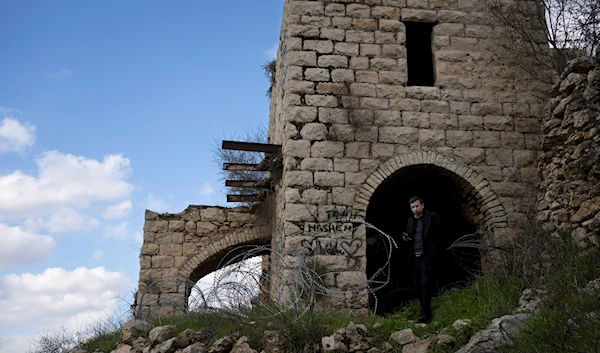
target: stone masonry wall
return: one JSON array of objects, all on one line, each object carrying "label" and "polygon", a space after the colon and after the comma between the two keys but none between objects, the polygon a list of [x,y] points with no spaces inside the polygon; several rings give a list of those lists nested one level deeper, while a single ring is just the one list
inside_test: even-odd
[{"label": "stone masonry wall", "polygon": [[[536,199],[531,184],[538,181],[536,163],[540,146],[540,124],[549,87],[532,79],[520,69],[500,44],[508,39],[506,31],[483,6],[484,1],[464,0],[360,0],[306,1],[285,0],[277,64],[276,84],[272,93],[269,133],[270,142],[283,145],[284,169],[282,181],[277,190],[276,229],[272,244],[276,251],[289,257],[289,261],[273,261],[272,283],[290,288],[281,301],[293,299],[293,259],[304,257],[316,258],[333,271],[328,284],[333,289],[348,293],[340,305],[352,308],[367,307],[365,231],[359,227],[349,232],[342,221],[340,231],[321,232],[323,226],[337,224],[333,215],[350,215],[363,218],[371,195],[380,183],[396,171],[410,165],[431,164],[447,169],[473,190],[482,215],[478,228],[493,218],[495,226],[489,235],[498,243],[517,237],[522,230],[527,212]],[[435,83],[433,87],[407,86],[406,31],[403,21],[434,23],[432,43]],[[325,248],[332,249],[330,253],[319,250]]]},{"label": "stone masonry wall", "polygon": [[140,256],[140,269],[138,295],[136,303],[145,316],[180,312],[186,308],[189,286],[214,270],[225,254],[232,249],[247,244],[269,244],[272,235],[269,226],[258,226],[256,217],[247,206],[231,208],[202,206],[190,206],[179,214],[160,214],[147,210],[145,215],[144,238]]},{"label": "stone masonry wall", "polygon": [[554,233],[561,231],[570,232],[574,240],[582,246],[591,244],[600,245],[600,71],[600,55],[595,58],[583,58],[570,62],[553,92],[549,116],[544,122],[543,157],[539,165],[543,180],[539,203],[539,220],[543,221],[547,230]]}]

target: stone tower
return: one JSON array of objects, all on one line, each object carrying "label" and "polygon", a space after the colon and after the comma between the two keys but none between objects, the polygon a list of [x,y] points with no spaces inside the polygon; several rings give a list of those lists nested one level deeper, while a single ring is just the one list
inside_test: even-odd
[{"label": "stone tower", "polygon": [[[500,246],[519,237],[535,198],[532,185],[537,179],[537,154],[540,147],[540,121],[549,86],[534,79],[520,68],[518,59],[502,45],[510,40],[509,32],[486,7],[486,1],[468,0],[359,0],[303,1],[285,0],[269,122],[269,143],[282,144],[284,171],[276,192],[275,228],[272,241],[271,294],[283,302],[293,301],[297,293],[297,260],[317,262],[325,272],[325,284],[334,294],[333,305],[353,309],[369,308],[369,281],[384,257],[360,220],[365,220],[393,237],[402,233],[409,215],[408,199],[415,194],[424,197],[426,207],[440,213],[446,232],[446,247],[464,234],[478,232],[485,242]],[[406,281],[406,252],[401,247],[392,251],[392,271],[404,272],[395,278],[396,282]],[[445,275],[448,282],[460,279],[459,268],[450,266]],[[489,254],[469,264],[485,267]]]}]

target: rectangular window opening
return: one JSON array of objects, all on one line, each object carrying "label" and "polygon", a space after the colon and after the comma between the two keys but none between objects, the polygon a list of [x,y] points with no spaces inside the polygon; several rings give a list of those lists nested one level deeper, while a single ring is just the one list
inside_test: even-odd
[{"label": "rectangular window opening", "polygon": [[434,71],[432,45],[432,34],[434,23],[420,22],[404,22],[406,29],[406,46],[407,54],[408,86],[434,86]]}]

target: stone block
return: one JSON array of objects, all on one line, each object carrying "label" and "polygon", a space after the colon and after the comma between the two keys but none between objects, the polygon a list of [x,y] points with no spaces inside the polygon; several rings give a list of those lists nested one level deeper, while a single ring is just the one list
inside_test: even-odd
[{"label": "stone block", "polygon": [[399,20],[400,18],[400,11],[398,7],[384,6],[373,6],[371,10],[371,15],[373,18],[382,19],[395,20]]},{"label": "stone block", "polygon": [[314,121],[317,117],[317,108],[313,107],[309,107],[289,106],[286,111],[286,120],[293,122],[305,123]]},{"label": "stone block", "polygon": [[377,98],[388,98],[392,99],[399,98],[403,98],[405,94],[404,87],[400,85],[384,84],[377,84],[376,87],[377,94]]},{"label": "stone block", "polygon": [[513,155],[514,163],[515,167],[531,167],[537,165],[537,152],[530,150],[522,150],[516,149],[518,150],[514,150]]},{"label": "stone block", "polygon": [[485,116],[486,115],[502,115],[503,111],[502,104],[498,103],[473,103],[471,107],[471,111],[473,115]]},{"label": "stone block", "polygon": [[310,25],[319,27],[323,27],[327,28],[331,27],[331,19],[330,17],[320,16],[310,16],[305,15],[301,16],[301,24]]},{"label": "stone block", "polygon": [[435,100],[422,100],[421,103],[421,109],[423,112],[436,113],[448,113],[449,111],[449,105],[447,101]]},{"label": "stone block", "polygon": [[370,6],[361,4],[349,4],[346,8],[346,15],[350,17],[359,18],[369,18],[371,14],[371,10]]},{"label": "stone block", "polygon": [[359,55],[359,51],[360,45],[361,44],[355,43],[337,42],[335,45],[334,52],[338,54],[350,55],[357,56]]},{"label": "stone block", "polygon": [[465,115],[469,115],[470,113],[470,103],[466,102],[451,101],[449,102],[450,108],[450,113]]},{"label": "stone block", "polygon": [[148,255],[150,256],[159,254],[160,245],[156,244],[146,243],[145,242],[142,246],[140,253],[142,255]]},{"label": "stone block", "polygon": [[338,205],[351,206],[354,204],[354,198],[356,192],[354,188],[332,187],[332,200],[334,205]]},{"label": "stone block", "polygon": [[486,164],[492,166],[513,166],[513,151],[510,149],[494,148],[490,148],[486,150]]},{"label": "stone block", "polygon": [[459,115],[458,118],[459,128],[463,129],[464,130],[483,130],[483,117],[470,115]]},{"label": "stone block", "polygon": [[514,121],[515,127],[515,131],[526,133],[540,133],[540,123],[539,119],[535,118],[515,118]]},{"label": "stone block", "polygon": [[323,140],[327,138],[328,132],[327,128],[325,124],[319,123],[308,123],[301,128],[303,129],[299,132],[304,140]]},{"label": "stone block", "polygon": [[454,129],[458,127],[458,120],[457,115],[453,114],[448,114],[430,113],[430,128],[447,129]]},{"label": "stone block", "polygon": [[226,219],[226,214],[224,210],[219,208],[210,207],[208,208],[202,209],[200,212],[202,221],[209,221],[224,222]]},{"label": "stone block", "polygon": [[401,11],[401,20],[405,22],[407,21],[414,22],[426,22],[433,23],[437,22],[437,15],[436,11],[417,9],[402,8]]},{"label": "stone block", "polygon": [[369,57],[364,57],[354,56],[350,58],[350,68],[356,70],[368,70],[369,68]]},{"label": "stone block", "polygon": [[290,186],[294,186],[313,187],[313,173],[310,171],[290,171],[286,173],[286,185]]},{"label": "stone block", "polygon": [[310,81],[325,82],[329,81],[330,77],[329,70],[321,68],[307,68],[304,75],[305,75],[306,80]]},{"label": "stone block", "polygon": [[500,133],[495,131],[473,131],[473,147],[484,147],[486,148],[491,147],[500,147],[501,145]]},{"label": "stone block", "polygon": [[345,173],[345,181],[346,187],[360,187],[365,181],[368,176],[368,173],[364,171],[360,171],[362,172],[349,172]]},{"label": "stone block", "polygon": [[349,124],[333,124],[329,130],[329,137],[334,140],[347,142],[348,141],[353,141],[355,138],[355,129],[353,125]]},{"label": "stone block", "polygon": [[421,101],[417,99],[409,99],[400,98],[396,99],[391,99],[390,102],[390,109],[392,109],[402,111],[406,111],[419,112],[421,109]]},{"label": "stone block", "polygon": [[346,56],[340,55],[323,55],[318,58],[318,67],[344,68],[348,68],[348,59]]},{"label": "stone block", "polygon": [[398,44],[398,43],[394,34],[395,33],[389,32],[379,31],[375,31],[375,43],[380,44],[394,44],[394,43]]},{"label": "stone block", "polygon": [[314,179],[315,177],[315,185],[318,186],[323,187],[344,186],[344,173],[336,172],[315,172]]},{"label": "stone block", "polygon": [[290,14],[305,15],[325,15],[325,8],[323,2],[309,1],[290,1],[287,9]]},{"label": "stone block", "polygon": [[308,189],[302,192],[302,202],[308,204],[312,204],[316,205],[323,204],[327,203],[327,198],[328,194],[326,190],[310,189]]},{"label": "stone block", "polygon": [[306,95],[305,98],[306,104],[310,106],[323,107],[327,107],[334,108],[338,106],[338,101],[336,97],[335,96],[325,95]]},{"label": "stone block", "polygon": [[328,158],[337,157],[343,157],[344,149],[344,143],[340,141],[319,141],[315,142],[311,148],[311,157],[324,157]]},{"label": "stone block", "polygon": [[309,221],[316,222],[318,214],[317,211],[318,210],[316,205],[300,204],[294,204],[286,203],[285,208],[285,220],[292,222],[304,222]]},{"label": "stone block", "polygon": [[406,83],[407,79],[407,76],[405,72],[393,71],[379,71],[379,83],[396,85],[400,85]]},{"label": "stone block", "polygon": [[374,143],[372,146],[372,152],[373,158],[377,158],[388,159],[394,156],[395,146],[395,144],[378,143]]},{"label": "stone block", "polygon": [[446,133],[446,145],[453,147],[471,147],[473,144],[473,132],[469,131],[465,131],[447,130]]},{"label": "stone block", "polygon": [[344,4],[333,3],[331,4],[327,4],[325,7],[325,15],[330,16],[345,16],[345,8]]},{"label": "stone block", "polygon": [[172,268],[174,265],[174,258],[171,256],[153,256],[152,259],[152,268]]},{"label": "stone block", "polygon": [[445,143],[445,134],[444,130],[419,129],[418,136],[418,143],[422,146],[443,146]]},{"label": "stone block", "polygon": [[414,86],[410,86],[406,88],[406,92],[407,98],[415,99],[420,100],[440,100],[440,89],[436,87]]},{"label": "stone block", "polygon": [[350,142],[346,144],[346,149],[345,156],[351,158],[369,158],[370,154],[370,142]]},{"label": "stone block", "polygon": [[320,37],[322,39],[327,39],[335,41],[343,41],[345,37],[345,31],[344,29],[336,28],[321,28]]},{"label": "stone block", "polygon": [[310,157],[311,142],[308,140],[288,140],[283,147],[283,153],[288,156],[295,157],[300,157],[304,158],[306,157]]},{"label": "stone block", "polygon": [[382,46],[382,56],[386,58],[405,58],[407,57],[406,48],[404,45],[396,44],[385,44],[383,45]]},{"label": "stone block", "polygon": [[362,83],[352,83],[350,86],[350,91],[353,96],[362,97],[376,97],[376,91],[375,86],[374,84]]},{"label": "stone block", "polygon": [[486,157],[485,150],[481,148],[459,147],[454,149],[455,156],[459,158],[467,164],[481,164],[485,162]]},{"label": "stone block", "polygon": [[462,11],[446,10],[441,10],[437,12],[438,21],[441,23],[468,23],[470,18],[468,13]]},{"label": "stone block", "polygon": [[290,81],[286,81],[285,87],[287,91],[291,93],[304,94],[313,94],[314,92],[314,83],[309,81],[288,80]]},{"label": "stone block", "polygon": [[374,36],[374,32],[370,31],[354,30],[347,30],[346,33],[346,42],[353,43],[374,43],[375,41]]},{"label": "stone block", "polygon": [[291,188],[287,187],[285,193],[285,198],[286,202],[291,203],[296,203],[301,201],[301,198],[299,189],[295,188]]},{"label": "stone block", "polygon": [[327,95],[327,94],[340,95],[347,95],[348,93],[348,89],[345,83],[337,83],[321,82],[317,84],[317,93]]},{"label": "stone block", "polygon": [[332,25],[337,29],[348,29],[352,28],[352,18],[348,17],[333,17],[332,20]]},{"label": "stone block", "polygon": [[378,127],[376,126],[360,126],[356,129],[355,134],[355,139],[356,141],[367,142],[376,142],[378,138]]},{"label": "stone block", "polygon": [[380,19],[379,22],[379,28],[381,31],[392,32],[405,32],[405,26],[401,21],[395,20],[384,19]]},{"label": "stone block", "polygon": [[411,127],[379,127],[379,142],[388,143],[403,144],[408,145],[416,143],[418,139],[418,129]]},{"label": "stone block", "polygon": [[465,25],[461,23],[438,23],[434,28],[434,35],[440,35],[454,37],[465,37]]},{"label": "stone block", "polygon": [[304,50],[315,51],[322,54],[327,53],[332,53],[333,51],[334,46],[332,41],[330,40],[305,40],[303,44],[303,48]]},{"label": "stone block", "polygon": [[354,158],[335,158],[333,162],[334,162],[334,171],[341,172],[358,172],[359,170],[359,160]]},{"label": "stone block", "polygon": [[356,81],[360,83],[377,84],[379,81],[379,74],[376,72],[359,70],[361,71],[355,71],[355,73]]},{"label": "stone block", "polygon": [[352,110],[349,117],[350,122],[357,127],[360,126],[361,128],[372,124],[374,119],[374,112],[371,110]]},{"label": "stone block", "polygon": [[389,100],[387,99],[376,98],[366,97],[361,97],[360,100],[360,105],[361,109],[374,110],[384,110],[388,109],[389,104]]},{"label": "stone block", "polygon": [[505,148],[521,149],[525,148],[525,138],[523,133],[517,132],[501,132],[501,145]]},{"label": "stone block", "polygon": [[219,230],[217,226],[210,222],[197,222],[196,225],[196,231],[195,233],[202,236],[216,231]]},{"label": "stone block", "polygon": [[353,28],[357,30],[372,31],[374,31],[378,29],[378,21],[375,19],[353,19]]},{"label": "stone block", "polygon": [[402,112],[402,121],[404,126],[409,127],[430,128],[430,113],[423,113],[407,111]]},{"label": "stone block", "polygon": [[402,125],[402,121],[400,112],[396,110],[379,110],[374,112],[374,124],[380,126],[387,126]]},{"label": "stone block", "polygon": [[169,221],[169,225],[168,227],[170,232],[180,232],[184,230],[185,226],[185,221],[177,220],[173,220],[175,221]]},{"label": "stone block", "polygon": [[[320,33],[319,28],[315,26],[303,25],[296,24],[292,24],[287,27],[288,35],[291,37],[314,38],[318,38]],[[288,61],[288,65],[292,65],[289,63]],[[294,59],[297,60],[297,58]],[[304,65],[299,65],[302,66]]]},{"label": "stone block", "polygon": [[161,255],[170,256],[181,256],[182,254],[183,245],[181,244],[163,244],[161,245],[160,246],[160,253]]},{"label": "stone block", "polygon": [[334,82],[353,82],[355,81],[354,70],[348,69],[335,69],[331,71],[331,80]]},{"label": "stone block", "polygon": [[508,116],[484,116],[483,119],[485,128],[490,130],[503,131],[513,131],[513,118]]},{"label": "stone block", "polygon": [[145,231],[143,232],[164,232],[168,231],[168,226],[169,222],[167,221],[145,221],[143,230]]},{"label": "stone block", "polygon": [[398,60],[390,58],[371,58],[370,61],[370,67],[372,70],[389,71],[396,71],[399,69]]},{"label": "stone block", "polygon": [[348,110],[344,109],[319,108],[318,113],[319,121],[323,123],[336,124],[346,124],[349,122],[348,117]]},{"label": "stone block", "polygon": [[377,44],[360,44],[360,56],[367,57],[375,57],[381,55],[381,45]]},{"label": "stone block", "polygon": [[287,56],[288,65],[307,66],[317,66],[317,56],[316,52],[298,51],[290,51]]},{"label": "stone block", "polygon": [[333,162],[331,159],[321,158],[306,158],[301,161],[301,170],[322,171],[333,171]]}]

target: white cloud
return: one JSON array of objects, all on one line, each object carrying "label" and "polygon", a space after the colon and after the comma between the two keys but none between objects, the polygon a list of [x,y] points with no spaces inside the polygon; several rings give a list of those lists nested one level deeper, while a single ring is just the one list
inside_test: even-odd
[{"label": "white cloud", "polygon": [[104,254],[102,250],[100,249],[95,249],[93,252],[92,258],[95,259],[100,259],[102,258]]},{"label": "white cloud", "polygon": [[277,55],[278,47],[279,47],[279,43],[277,42],[265,52],[266,55],[268,59],[273,60],[271,59],[276,59]]},{"label": "white cloud", "polygon": [[165,203],[162,199],[158,198],[154,198],[153,194],[151,193],[150,193],[147,198],[146,203],[146,209],[159,213],[165,212],[169,209],[169,205]]},{"label": "white cloud", "polygon": [[215,191],[211,186],[210,183],[206,182],[200,189],[199,191],[200,195],[204,196],[208,196],[212,195]]},{"label": "white cloud", "polygon": [[131,172],[128,159],[120,155],[106,155],[102,162],[55,151],[50,151],[42,154],[35,161],[38,167],[38,176],[27,175],[20,171],[16,171],[6,175],[0,175],[0,218],[15,218],[34,217],[46,214],[53,214],[57,207],[68,207],[78,209],[88,208],[91,203],[99,201],[107,202],[119,200],[129,196],[133,189],[132,185],[125,180]]},{"label": "white cloud", "polygon": [[2,317],[2,324],[8,327],[19,326],[26,326],[30,329],[40,330],[45,329],[52,330],[63,326],[68,329],[76,329],[86,320],[93,322],[108,312],[113,312],[117,306],[116,297],[123,294],[130,289],[130,283],[123,273],[106,271],[104,267],[100,267],[89,269],[81,266],[73,271],[67,271],[61,268],[50,268],[39,274],[24,273],[6,275],[0,278],[0,317]]},{"label": "white cloud", "polygon": [[[27,265],[42,261],[50,257],[56,246],[53,237],[41,235],[18,227],[13,227],[0,223],[0,234],[2,241],[0,248],[0,270],[4,270],[14,266]],[[2,303],[2,298],[3,294],[0,289],[0,303]]]},{"label": "white cloud", "polygon": [[129,212],[132,208],[132,204],[130,200],[126,200],[115,205],[109,205],[106,209],[103,215],[104,219],[117,219],[125,217]]},{"label": "white cloud", "polygon": [[143,244],[143,236],[141,232],[140,231],[136,231],[134,237],[135,239],[138,243]]},{"label": "white cloud", "polygon": [[47,72],[46,75],[47,77],[54,78],[65,77],[69,77],[72,75],[73,71],[71,69],[65,68],[63,68],[55,72]]},{"label": "white cloud", "polygon": [[23,225],[25,228],[37,231],[44,230],[54,233],[62,233],[84,231],[88,231],[98,227],[101,223],[99,221],[91,217],[81,213],[71,208],[66,207],[55,210],[49,219],[40,218],[34,219],[28,218]]},{"label": "white cloud", "polygon": [[109,225],[105,226],[104,233],[105,237],[110,238],[116,238],[122,240],[123,240],[127,239],[128,235],[128,222],[124,221],[115,225]]},{"label": "white cloud", "polygon": [[12,353],[15,352],[28,352],[34,348],[29,342],[36,338],[32,336],[13,335],[13,336],[3,338],[0,342],[0,352]]},{"label": "white cloud", "polygon": [[11,117],[3,119],[0,123],[0,153],[8,152],[12,151],[17,152],[21,152],[26,148],[32,146],[35,142],[35,126],[27,123],[22,124],[17,120]]}]

